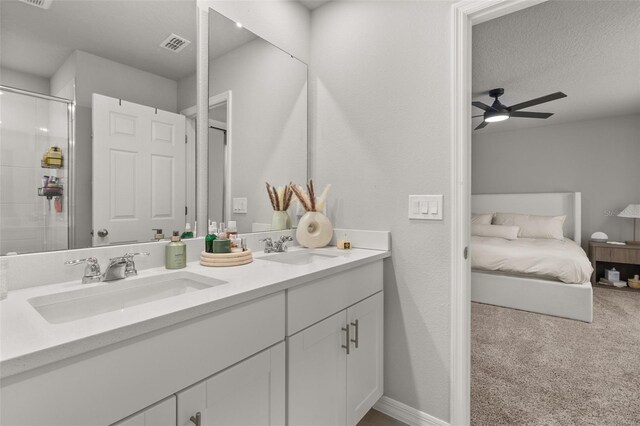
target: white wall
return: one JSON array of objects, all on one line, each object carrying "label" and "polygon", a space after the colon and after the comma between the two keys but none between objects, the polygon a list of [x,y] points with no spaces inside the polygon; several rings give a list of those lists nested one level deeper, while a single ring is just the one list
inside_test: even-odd
[{"label": "white wall", "polygon": [[[450,228],[449,203],[451,148],[451,66],[451,3],[443,1],[416,2],[406,1],[383,2],[331,2],[312,12],[310,76],[310,111],[312,142],[312,174],[318,185],[333,184],[329,200],[330,217],[336,227],[392,231],[393,256],[385,265],[385,395],[445,421],[449,419],[450,296]],[[408,221],[408,194],[444,194],[444,221]]]},{"label": "white wall", "polygon": [[625,116],[484,134],[480,131],[473,132],[472,155],[472,190],[473,194],[492,193],[545,192],[582,191],[582,234],[583,248],[587,248],[590,235],[595,231],[606,232],[612,240],[623,241],[632,238],[632,220],[614,217],[630,203],[640,203],[640,115]]},{"label": "white wall", "polygon": [[49,79],[42,77],[6,68],[0,68],[0,84],[13,87],[31,91],[44,94],[49,94],[50,87],[49,86]]}]

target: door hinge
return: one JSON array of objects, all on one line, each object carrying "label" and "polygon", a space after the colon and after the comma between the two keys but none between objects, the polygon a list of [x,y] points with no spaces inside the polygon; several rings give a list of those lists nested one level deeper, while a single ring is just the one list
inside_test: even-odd
[{"label": "door hinge", "polygon": [[468,246],[466,246],[463,251],[463,255],[465,260],[468,259]]},{"label": "door hinge", "polygon": [[186,133],[185,136],[185,144],[187,144],[188,140]]},{"label": "door hinge", "polygon": [[188,213],[187,214],[188,210],[187,206],[186,205],[185,208],[185,217]]}]

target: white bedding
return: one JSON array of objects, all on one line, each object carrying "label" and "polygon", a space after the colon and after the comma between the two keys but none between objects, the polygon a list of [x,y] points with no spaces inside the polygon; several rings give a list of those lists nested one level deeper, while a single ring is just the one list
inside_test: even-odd
[{"label": "white bedding", "polygon": [[564,240],[519,238],[515,240],[508,240],[500,238],[471,236],[471,267],[476,270],[499,271],[508,273],[529,274],[556,279],[565,283],[578,284],[589,282],[593,269],[590,262],[582,248],[573,241],[565,238]]}]

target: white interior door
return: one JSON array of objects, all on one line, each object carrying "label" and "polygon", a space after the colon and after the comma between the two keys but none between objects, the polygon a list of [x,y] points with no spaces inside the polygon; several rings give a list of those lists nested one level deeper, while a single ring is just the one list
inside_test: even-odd
[{"label": "white interior door", "polygon": [[341,346],[345,344],[346,334],[342,330],[346,325],[346,311],[342,311],[296,334],[289,338],[288,358],[289,372],[288,381],[289,385],[288,424],[297,426],[302,425],[334,426],[345,425],[346,419],[346,350]]},{"label": "white interior door", "polygon": [[[185,220],[185,117],[181,115],[93,93],[92,106],[93,142],[93,181],[92,190],[94,245],[151,240],[154,234],[152,228],[162,228],[167,235],[173,230],[183,230]],[[101,238],[98,230],[105,230],[109,233]]]},{"label": "white interior door", "polygon": [[202,426],[256,426],[285,425],[285,344],[283,342],[267,350],[262,352],[204,381],[177,394],[178,398],[178,426],[193,426],[194,424],[190,419],[200,413]]},{"label": "white interior door", "polygon": [[350,327],[350,334],[351,342],[350,353],[347,359],[347,425],[355,426],[383,394],[383,293],[380,292],[347,309],[347,317]]}]

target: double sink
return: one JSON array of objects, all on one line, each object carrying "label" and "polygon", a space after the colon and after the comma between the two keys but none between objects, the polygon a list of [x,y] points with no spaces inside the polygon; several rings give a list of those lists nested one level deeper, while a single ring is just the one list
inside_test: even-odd
[{"label": "double sink", "polygon": [[[28,300],[40,315],[51,324],[59,324],[121,310],[148,303],[226,284],[226,281],[203,276],[185,271],[179,271],[151,277],[127,279],[76,290],[34,297]],[[255,260],[292,265],[307,265],[337,257],[338,254],[308,250],[298,250],[257,257]]]}]

